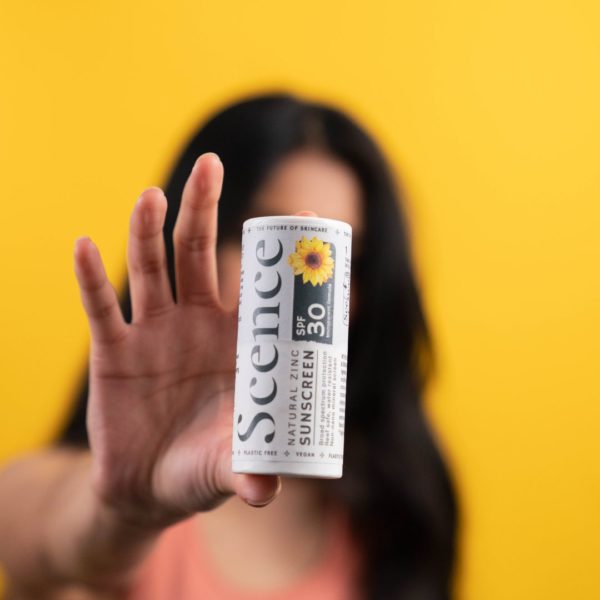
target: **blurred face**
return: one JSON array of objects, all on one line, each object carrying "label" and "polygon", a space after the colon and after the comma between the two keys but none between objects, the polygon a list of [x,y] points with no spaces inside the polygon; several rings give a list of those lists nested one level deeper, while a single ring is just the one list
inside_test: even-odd
[{"label": "blurred face", "polygon": [[[253,202],[253,216],[289,215],[304,210],[314,211],[320,217],[337,219],[349,223],[353,229],[352,252],[354,257],[360,252],[363,229],[362,202],[362,192],[359,181],[352,169],[340,161],[324,153],[312,150],[304,150],[293,154],[283,160],[258,192]],[[228,242],[221,244],[218,255],[218,263],[221,298],[226,308],[235,308],[239,299],[239,286],[241,255],[239,242]],[[350,301],[351,315],[356,312],[356,291],[355,279],[351,278],[351,297]]]}]

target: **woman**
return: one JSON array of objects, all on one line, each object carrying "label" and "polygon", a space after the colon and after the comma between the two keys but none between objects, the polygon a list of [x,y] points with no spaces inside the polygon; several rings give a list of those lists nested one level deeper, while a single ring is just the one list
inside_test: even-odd
[{"label": "woman", "polygon": [[[128,250],[129,283],[119,307],[93,242],[79,238],[75,250],[75,268],[92,334],[90,363],[73,417],[53,451],[16,462],[0,475],[0,515],[5,504],[12,507],[0,523],[0,534],[11,534],[16,541],[12,550],[0,550],[16,591],[38,598],[43,590],[68,590],[71,583],[95,598],[109,592],[123,598],[314,598],[355,597],[441,600],[450,597],[455,550],[456,508],[450,479],[426,422],[420,401],[431,355],[428,332],[410,258],[406,228],[400,212],[400,198],[389,169],[377,145],[353,120],[334,108],[282,94],[249,98],[218,113],[196,133],[177,161],[165,189],[147,188],[132,212]],[[350,222],[354,231],[344,475],[339,481],[231,474],[230,450],[241,222],[252,215],[294,213],[336,218]],[[45,516],[43,541],[38,539],[34,527],[41,511]],[[39,492],[20,509],[13,502],[35,488]],[[34,523],[19,535],[18,522]]]}]

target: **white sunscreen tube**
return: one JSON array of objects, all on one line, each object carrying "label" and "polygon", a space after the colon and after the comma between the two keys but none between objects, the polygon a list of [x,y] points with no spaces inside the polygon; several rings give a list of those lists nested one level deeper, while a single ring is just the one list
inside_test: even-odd
[{"label": "white sunscreen tube", "polygon": [[350,296],[351,250],[352,229],[349,224],[337,220],[304,216],[273,216],[248,219],[243,223],[241,273],[232,446],[232,471],[238,473],[273,474],[325,478],[342,477]]}]

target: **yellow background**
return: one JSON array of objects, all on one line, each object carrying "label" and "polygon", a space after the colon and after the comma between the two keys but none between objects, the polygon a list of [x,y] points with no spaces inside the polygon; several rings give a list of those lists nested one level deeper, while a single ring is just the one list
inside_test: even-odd
[{"label": "yellow background", "polygon": [[122,282],[128,217],[139,192],[147,185],[161,185],[184,138],[209,111],[241,93],[280,86],[342,104],[372,129],[402,174],[409,196],[417,260],[439,351],[440,373],[427,405],[455,472],[464,509],[459,584],[460,597],[469,600],[555,600],[600,598],[600,400],[598,374],[600,327],[599,231],[600,219],[600,7],[594,0],[495,1],[307,2],[106,1],[99,3],[65,1],[0,4],[0,112],[1,234],[0,460],[50,440],[61,426],[76,379],[86,361],[88,332],[72,269],[72,246],[76,237],[87,233],[99,244],[113,283]]}]

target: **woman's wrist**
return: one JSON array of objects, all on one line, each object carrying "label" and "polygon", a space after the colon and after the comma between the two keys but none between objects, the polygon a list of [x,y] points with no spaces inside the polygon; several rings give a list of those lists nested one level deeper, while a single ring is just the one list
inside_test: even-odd
[{"label": "woman's wrist", "polygon": [[72,469],[56,487],[49,501],[48,514],[41,557],[42,567],[57,584],[71,585],[77,584],[99,590],[118,591],[127,587],[133,580],[138,569],[163,529],[143,523],[107,504],[96,492],[92,484],[90,452],[86,452],[77,457]]}]

